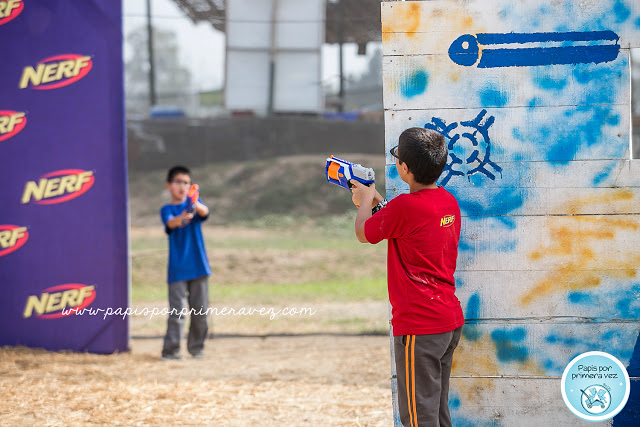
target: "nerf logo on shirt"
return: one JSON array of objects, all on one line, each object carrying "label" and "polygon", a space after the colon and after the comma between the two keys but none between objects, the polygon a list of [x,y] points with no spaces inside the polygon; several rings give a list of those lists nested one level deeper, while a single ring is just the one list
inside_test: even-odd
[{"label": "nerf logo on shirt", "polygon": [[441,217],[440,226],[443,227],[448,227],[452,225],[455,221],[455,215],[447,215],[442,218]]},{"label": "nerf logo on shirt", "polygon": [[29,237],[29,234],[26,227],[13,225],[0,225],[0,257],[2,257],[16,251],[26,243]]},{"label": "nerf logo on shirt", "polygon": [[6,24],[17,17],[23,11],[24,7],[22,0],[0,0],[0,25]]},{"label": "nerf logo on shirt", "polygon": [[[82,284],[63,284],[46,289],[39,295],[33,295],[28,297],[23,314],[23,318],[29,318],[33,316],[35,311],[35,316],[42,319],[52,319],[64,317],[71,315],[89,306],[96,298],[95,286],[91,286]],[[66,309],[63,315],[62,309]]]},{"label": "nerf logo on shirt", "polygon": [[24,67],[19,86],[20,89],[26,89],[30,84],[32,89],[47,90],[59,88],[73,84],[87,75],[92,68],[93,63],[90,56],[85,56],[74,54],[66,54],[48,58],[39,62],[36,68],[30,66]]},{"label": "nerf logo on shirt", "polygon": [[23,205],[32,201],[37,204],[48,205],[62,203],[74,199],[85,193],[93,186],[95,179],[92,171],[69,169],[52,172],[41,177],[38,182],[34,181],[27,182],[23,194],[21,202]]},{"label": "nerf logo on shirt", "polygon": [[0,110],[0,142],[8,139],[16,135],[24,129],[26,125],[27,121],[26,117],[24,112],[9,111],[7,110],[4,111]]}]

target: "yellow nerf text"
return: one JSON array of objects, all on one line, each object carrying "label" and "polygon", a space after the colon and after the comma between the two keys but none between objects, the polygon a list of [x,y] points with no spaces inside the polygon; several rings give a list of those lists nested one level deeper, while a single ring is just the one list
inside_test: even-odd
[{"label": "yellow nerf text", "polygon": [[83,68],[90,64],[91,58],[87,55],[76,59],[64,60],[57,62],[53,62],[45,64],[38,64],[37,69],[30,66],[24,68],[19,87],[22,89],[27,88],[30,81],[33,86],[49,83],[60,80],[77,76]]},{"label": "yellow nerf text", "polygon": [[4,230],[0,231],[0,251],[8,248],[14,247],[19,239],[25,236],[25,232],[27,231],[27,227],[20,227],[10,230]]},{"label": "yellow nerf text", "polygon": [[52,178],[41,178],[37,184],[34,180],[26,183],[21,203],[24,204],[30,202],[32,198],[37,201],[62,195],[66,193],[72,193],[80,191],[83,184],[91,180],[94,171],[87,171],[79,174],[75,174]]},{"label": "yellow nerf text", "polygon": [[455,220],[455,216],[453,215],[447,215],[442,218],[441,219],[440,226],[448,227],[448,226],[452,225]]},{"label": "yellow nerf text", "polygon": [[14,131],[16,125],[20,124],[24,121],[25,113],[18,113],[8,116],[0,116],[0,135],[10,133]]},{"label": "yellow nerf text", "polygon": [[81,305],[86,297],[91,296],[95,287],[93,286],[86,286],[79,289],[70,289],[60,292],[50,293],[42,293],[39,297],[36,295],[29,296],[23,314],[24,319],[32,316],[34,311],[39,315],[60,311],[68,306],[69,310]]},{"label": "yellow nerf text", "polygon": [[0,0],[0,18],[5,18],[10,16],[13,10],[19,8],[22,2],[22,0],[10,0],[2,1]]}]

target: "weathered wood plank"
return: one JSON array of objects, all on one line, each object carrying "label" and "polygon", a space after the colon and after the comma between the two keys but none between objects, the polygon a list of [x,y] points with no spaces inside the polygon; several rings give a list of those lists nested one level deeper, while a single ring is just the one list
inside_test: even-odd
[{"label": "weathered wood plank", "polygon": [[[582,420],[573,414],[563,402],[560,389],[560,379],[554,378],[451,378],[450,407],[452,424],[457,427],[532,426],[575,427],[611,426],[612,420],[596,423]],[[640,387],[640,381],[632,381],[631,388]],[[619,424],[616,418],[612,425],[629,426],[632,424]]]},{"label": "weathered wood plank", "polygon": [[[628,187],[633,188],[640,186],[640,160],[588,160],[567,162],[562,161],[531,162],[527,161],[506,161],[499,164],[502,176],[497,175],[495,179],[490,179],[483,174],[457,177],[448,181],[445,188],[479,188],[488,189],[521,188],[532,189],[536,188],[552,189],[557,187],[569,189],[614,188]],[[395,188],[408,191],[408,186],[399,179],[394,160],[387,150],[386,182],[390,184],[395,195]]]},{"label": "weathered wood plank", "polygon": [[485,270],[489,271],[506,270],[521,271],[525,270],[572,271],[603,270],[611,269],[629,273],[628,278],[635,276],[630,273],[640,266],[640,248],[637,243],[640,229],[640,215],[574,215],[572,216],[516,216],[463,218],[458,259],[458,268],[465,270]]},{"label": "weathered wood plank", "polygon": [[472,271],[461,268],[456,272],[456,293],[465,313],[465,317],[468,322],[499,321],[518,323],[548,323],[597,322],[610,320],[623,321],[632,321],[640,318],[640,286],[636,266],[629,266],[628,270],[616,268],[604,269],[571,269],[571,265],[563,264],[558,268],[547,270],[529,270],[517,271],[509,270],[487,271],[480,270]]},{"label": "weathered wood plank", "polygon": [[[462,34],[495,33],[528,33],[576,31],[587,32],[608,30],[613,31],[620,37],[619,43],[622,48],[640,47],[639,19],[640,15],[640,5],[637,1],[595,0],[543,2],[535,0],[526,0],[515,3],[509,0],[448,0],[444,1],[410,2],[383,2],[381,7],[384,54],[408,55],[412,54],[438,51],[446,53],[452,41]],[[395,33],[406,40],[398,43],[399,38],[394,38]]]},{"label": "weathered wood plank", "polygon": [[[570,215],[627,215],[640,213],[640,188],[637,184],[620,188],[611,183],[608,187],[589,187],[566,186],[560,181],[557,187],[549,186],[528,186],[524,182],[520,185],[490,186],[484,187],[472,185],[467,181],[468,186],[462,186],[468,178],[456,177],[460,182],[451,185],[453,180],[449,181],[445,188],[456,197],[463,217],[513,216]],[[394,166],[389,166],[392,170],[388,172],[386,180],[387,186],[386,199],[390,200],[408,191],[408,185],[399,178]],[[515,219],[503,218],[499,221],[514,223]],[[592,182],[598,179],[600,175],[595,175]],[[615,177],[611,177],[611,181],[615,182]]]},{"label": "weathered wood plank", "polygon": [[627,367],[632,354],[633,346],[640,331],[640,323],[584,323],[562,324],[513,324],[505,323],[491,323],[465,324],[459,347],[455,350],[452,376],[476,376],[480,377],[503,376],[561,376],[568,363],[576,356],[588,351],[604,351],[616,357]]},{"label": "weathered wood plank", "polygon": [[577,106],[607,104],[620,104],[628,106],[630,101],[630,91],[626,88],[630,77],[629,55],[619,55],[615,61],[599,64],[555,65],[536,67],[486,68],[462,67],[453,63],[447,55],[414,55],[416,56],[383,57],[383,100],[385,110],[406,110],[503,107],[556,106]]},{"label": "weathered wood plank", "polygon": [[[629,103],[584,107],[566,106],[560,107],[482,108],[385,111],[385,150],[387,164],[394,164],[395,160],[389,153],[389,149],[398,145],[398,139],[404,130],[411,127],[426,127],[437,131],[444,135],[451,154],[455,155],[461,162],[459,169],[467,167],[471,169],[481,161],[503,162],[510,161],[527,161],[566,162],[573,160],[630,159],[630,125]],[[556,162],[553,166],[567,166]]]}]

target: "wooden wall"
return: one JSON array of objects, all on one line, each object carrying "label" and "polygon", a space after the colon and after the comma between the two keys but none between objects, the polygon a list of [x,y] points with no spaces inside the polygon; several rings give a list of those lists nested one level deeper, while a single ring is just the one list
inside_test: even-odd
[{"label": "wooden wall", "polygon": [[[569,412],[560,395],[560,377],[571,358],[590,350],[606,351],[621,360],[632,376],[632,395],[624,411],[613,421],[615,425],[628,425],[628,419],[640,424],[640,399],[637,394],[640,351],[636,346],[640,325],[640,160],[630,160],[630,47],[640,47],[640,2],[618,0],[439,0],[418,2],[383,2],[382,16],[387,197],[393,197],[409,189],[398,177],[393,158],[388,153],[406,127],[429,127],[444,133],[450,148],[449,164],[439,182],[458,198],[463,218],[457,273],[457,292],[467,319],[460,345],[455,354],[450,404],[454,426],[591,425]],[[579,32],[601,40],[539,42],[530,34],[553,33],[558,39],[568,32]],[[453,42],[467,33],[466,56],[448,55]],[[476,54],[472,48],[474,38],[483,43]],[[474,56],[479,59],[471,65],[458,65]],[[553,51],[545,47],[582,47]],[[620,39],[616,40],[605,40],[612,33]],[[506,33],[529,34],[514,37]],[[493,38],[484,34],[504,34]]]}]

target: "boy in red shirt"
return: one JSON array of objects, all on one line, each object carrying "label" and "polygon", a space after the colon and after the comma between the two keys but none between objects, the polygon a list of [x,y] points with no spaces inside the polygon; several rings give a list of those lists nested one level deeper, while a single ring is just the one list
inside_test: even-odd
[{"label": "boy in red shirt", "polygon": [[355,223],[355,231],[359,241],[375,244],[384,239],[388,239],[388,289],[392,310],[392,320],[400,415],[403,426],[451,426],[448,404],[449,380],[453,354],[459,340],[464,319],[460,303],[455,294],[454,274],[460,233],[460,211],[456,198],[443,188],[436,185],[436,181],[445,167],[448,154],[444,137],[435,131],[421,128],[409,128],[400,135],[398,146],[391,149],[400,178],[409,185],[410,193],[400,195],[387,203],[372,185],[368,187],[353,181],[354,202],[359,200],[359,208]]}]

